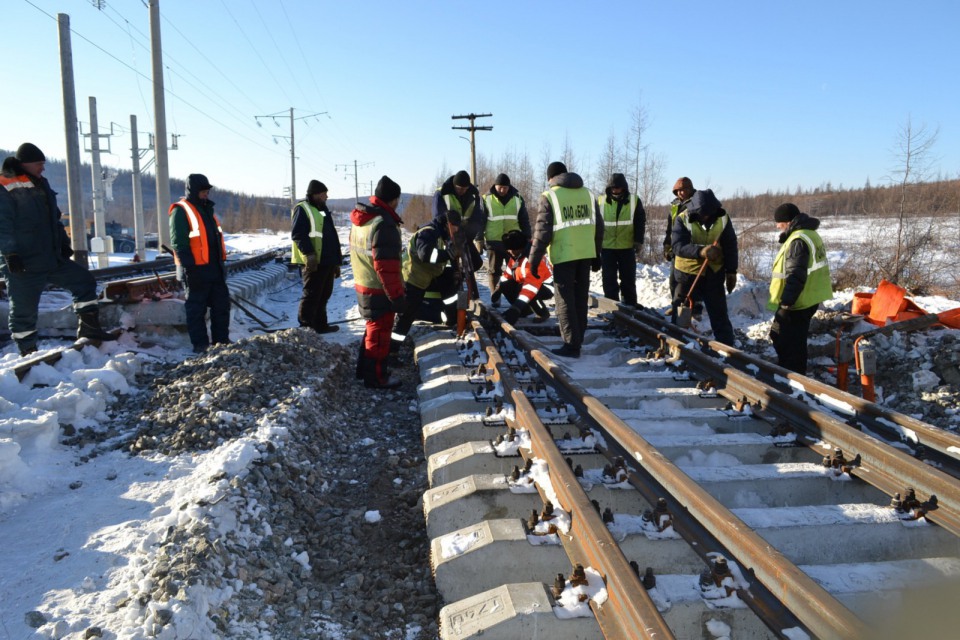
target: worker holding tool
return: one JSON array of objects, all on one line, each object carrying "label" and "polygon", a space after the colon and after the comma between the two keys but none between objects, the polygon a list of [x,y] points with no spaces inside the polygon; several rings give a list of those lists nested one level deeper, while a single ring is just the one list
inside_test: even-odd
[{"label": "worker holding tool", "polygon": [[[669,288],[671,294],[676,288],[676,281],[674,265],[674,257],[672,245],[672,231],[673,223],[678,215],[684,211],[689,201],[696,192],[691,179],[687,177],[681,177],[675,183],[672,190],[675,197],[671,204],[665,228],[665,237],[663,243],[663,254],[664,260],[670,263]],[[692,318],[699,320],[703,310],[703,305],[699,300],[695,300],[692,310]],[[676,307],[672,305],[671,314],[676,313]]]},{"label": "worker holding tool", "polygon": [[785,203],[776,208],[774,216],[781,246],[773,262],[773,271],[767,308],[775,313],[770,332],[770,337],[778,357],[778,365],[806,376],[808,350],[807,343],[810,322],[820,303],[833,297],[830,272],[823,242],[817,231],[821,221],[804,213],[793,203]]},{"label": "worker holding tool", "polygon": [[[195,353],[203,353],[212,344],[228,344],[231,300],[226,281],[226,251],[222,229],[214,210],[214,202],[208,198],[212,186],[204,174],[190,174],[187,179],[185,196],[170,206],[168,211],[171,241],[175,261],[186,292],[185,309],[188,333]],[[210,332],[208,335],[205,317],[208,307],[210,311]]]},{"label": "worker holding tool", "polygon": [[543,302],[553,297],[553,275],[548,259],[542,259],[536,272],[530,266],[528,255],[530,246],[527,236],[518,230],[511,230],[502,236],[502,243],[508,255],[508,260],[503,266],[503,271],[495,292],[501,294],[512,306],[503,313],[504,320],[513,325],[522,317],[534,312],[536,316],[533,322],[543,322],[549,318],[549,311]]},{"label": "worker holding tool", "polygon": [[731,293],[736,286],[738,263],[738,246],[736,233],[731,220],[711,189],[697,190],[689,201],[685,210],[675,218],[671,234],[676,286],[673,291],[672,308],[672,322],[678,323],[679,307],[685,305],[688,309],[692,308],[694,301],[701,300],[706,308],[715,340],[734,346],[735,339],[726,304],[726,294]]},{"label": "worker holding tool", "polygon": [[298,319],[301,327],[308,327],[321,334],[338,331],[340,326],[328,324],[327,304],[332,294],[335,280],[340,274],[342,255],[339,239],[332,215],[326,204],[329,191],[321,181],[311,180],[308,186],[305,199],[297,204],[292,211],[292,263],[302,265],[301,270],[303,290],[298,312]]},{"label": "worker holding tool", "polygon": [[487,213],[483,206],[478,188],[472,184],[470,176],[467,172],[462,170],[450,177],[436,190],[432,203],[432,219],[444,225],[448,219],[447,213],[454,210],[461,220],[455,240],[458,247],[464,249],[462,273],[466,279],[471,298],[478,298],[478,289],[473,275],[482,265],[481,253],[483,245],[483,236],[486,225]]}]

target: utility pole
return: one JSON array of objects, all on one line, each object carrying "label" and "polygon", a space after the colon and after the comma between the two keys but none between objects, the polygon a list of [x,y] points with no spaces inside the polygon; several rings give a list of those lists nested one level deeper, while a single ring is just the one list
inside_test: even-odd
[{"label": "utility pole", "polygon": [[71,242],[74,253],[73,260],[88,269],[88,249],[84,224],[84,216],[80,172],[81,164],[79,148],[78,120],[76,102],[69,20],[69,14],[59,13],[58,18],[62,89],[64,112],[64,126],[66,142],[67,198],[67,207],[69,218]]},{"label": "utility pole", "polygon": [[[370,162],[359,164],[357,160],[353,160],[353,174],[347,173],[345,175],[345,179],[349,176],[353,175],[355,182],[355,202],[359,202],[358,172],[358,168],[364,168],[375,165],[375,162]],[[349,164],[339,164],[335,166],[335,171],[339,171],[341,167],[346,171],[349,167]],[[372,188],[371,193],[372,195]]]},{"label": "utility pole", "polygon": [[140,152],[138,144],[138,138],[137,119],[136,115],[131,114],[130,118],[131,128],[131,144],[133,203],[135,250],[135,255],[139,261],[145,260],[144,217],[142,195],[140,160]]},{"label": "utility pole", "polygon": [[[90,139],[91,165],[93,188],[93,203],[94,225],[93,252],[98,256],[98,268],[105,268],[109,266],[109,255],[113,245],[106,236],[103,204],[103,184],[102,169],[100,159],[100,136],[98,126],[98,122],[96,98],[91,96],[89,100],[90,118]],[[109,144],[110,134],[102,136],[107,138]]]},{"label": "utility pole", "polygon": [[292,207],[297,203],[296,189],[295,150],[295,121],[327,114],[329,112],[319,112],[297,117],[294,114],[294,108],[290,106],[288,115],[283,112],[278,112],[273,114],[254,116],[258,126],[263,126],[259,123],[261,118],[271,118],[277,125],[277,118],[283,118],[285,117],[290,119],[290,137],[284,136],[274,135],[274,142],[278,138],[288,139],[290,143],[291,167],[291,183],[289,189],[289,194]]},{"label": "utility pole", "polygon": [[493,114],[477,114],[472,113],[465,115],[451,116],[453,120],[462,119],[469,119],[470,123],[470,127],[463,127],[453,126],[452,129],[463,130],[468,130],[470,133],[471,157],[471,178],[474,185],[477,185],[475,134],[476,131],[490,131],[494,128],[491,126],[475,126],[475,119],[485,117],[491,117]]},{"label": "utility pole", "polygon": [[156,200],[159,246],[170,246],[170,235],[167,210],[171,200],[168,157],[166,143],[167,134],[165,116],[165,106],[159,0],[149,0],[153,85],[155,138],[157,142],[154,149],[156,164]]}]

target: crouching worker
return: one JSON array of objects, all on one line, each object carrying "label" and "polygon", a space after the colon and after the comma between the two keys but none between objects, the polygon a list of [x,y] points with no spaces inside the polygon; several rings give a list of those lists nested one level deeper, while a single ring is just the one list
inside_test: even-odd
[{"label": "crouching worker", "polygon": [[42,151],[31,143],[23,143],[14,155],[4,160],[0,182],[0,276],[6,281],[10,299],[9,328],[21,356],[37,351],[39,305],[42,292],[50,284],[67,289],[73,296],[73,308],[78,317],[77,339],[114,340],[115,336],[103,330],[100,324],[95,278],[88,270],[70,259],[73,253],[65,230],[60,221],[61,214],[56,202],[56,194],[42,175],[45,169],[45,157]]},{"label": "crouching worker", "polygon": [[404,312],[400,314],[393,332],[391,346],[394,351],[398,350],[406,338],[412,324],[417,317],[428,290],[438,291],[445,307],[440,318],[445,322],[454,322],[456,314],[457,291],[458,287],[457,274],[452,262],[456,252],[451,243],[451,238],[459,231],[460,220],[458,212],[451,210],[447,214],[424,225],[411,237],[402,268],[407,306]]},{"label": "crouching worker", "polygon": [[389,375],[386,362],[390,352],[390,337],[396,313],[405,311],[406,302],[401,274],[401,239],[399,227],[402,221],[396,210],[400,203],[401,187],[386,176],[382,176],[368,204],[359,202],[351,213],[350,256],[360,314],[366,321],[365,334],[360,346],[357,374],[367,388],[398,388],[402,381]]},{"label": "crouching worker", "polygon": [[542,260],[536,270],[532,269],[528,258],[529,246],[527,237],[520,231],[512,230],[501,237],[509,258],[505,266],[495,293],[499,292],[512,306],[503,313],[504,320],[514,325],[520,317],[528,315],[533,311],[536,315],[535,322],[542,322],[549,318],[549,312],[543,301],[553,298],[552,281],[552,270],[547,260]]}]

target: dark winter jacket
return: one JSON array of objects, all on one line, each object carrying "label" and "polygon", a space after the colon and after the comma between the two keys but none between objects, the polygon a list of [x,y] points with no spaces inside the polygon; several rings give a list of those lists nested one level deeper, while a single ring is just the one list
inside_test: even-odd
[{"label": "dark winter jacket", "polygon": [[454,176],[450,176],[435,193],[432,204],[432,220],[442,219],[444,225],[447,221],[447,204],[444,196],[451,196],[458,199],[461,206],[461,210],[466,211],[473,203],[473,209],[469,218],[461,224],[461,231],[468,240],[482,240],[486,224],[486,212],[483,207],[479,192],[476,186],[472,184],[463,197],[457,197],[454,188],[453,182]]},{"label": "dark winter jacket", "polygon": [[[551,202],[545,192],[540,198],[538,205],[538,211],[534,227],[530,256],[531,266],[538,266],[546,253],[549,245],[553,238],[555,218]],[[583,180],[577,173],[568,172],[554,176],[548,183],[548,188],[555,186],[566,188],[578,189],[584,186]],[[594,199],[595,229],[595,242],[596,254],[599,258],[601,252],[603,232],[602,216]]]},{"label": "dark winter jacket", "polygon": [[0,231],[0,253],[4,256],[15,254],[20,256],[27,272],[46,272],[54,270],[58,263],[68,259],[70,242],[65,229],[60,220],[60,213],[54,192],[45,178],[29,176],[15,157],[5,159],[0,177]]},{"label": "dark winter jacket", "polygon": [[174,206],[169,221],[172,248],[180,265],[182,265],[190,278],[211,281],[225,278],[222,234],[214,214],[215,203],[211,200],[201,200],[198,196],[188,193],[186,200],[200,213],[200,220],[205,229],[210,260],[208,264],[197,266],[190,244],[190,227],[187,215],[182,206]]},{"label": "dark winter jacket", "polygon": [[[808,265],[810,261],[810,253],[808,243],[801,240],[794,240],[788,248],[784,263],[784,271],[785,281],[780,300],[781,305],[792,306],[797,300],[806,284]],[[816,231],[820,225],[820,220],[802,212],[791,221],[787,230],[781,233],[778,240],[781,245],[794,231],[802,229]]]},{"label": "dark winter jacket", "polygon": [[[322,240],[321,253],[318,264],[322,266],[332,266],[342,264],[343,257],[339,239],[332,214],[325,203],[317,208],[325,213],[322,231]],[[314,253],[313,245],[309,236],[311,229],[309,214],[300,206],[296,206],[294,213],[291,235],[292,240],[304,256]]]},{"label": "dark winter jacket", "polygon": [[[684,224],[685,218],[692,224],[699,224],[705,229],[711,227],[718,218],[726,214],[720,202],[709,188],[696,192],[687,203],[686,210],[675,218],[672,229],[672,246],[675,257],[701,260],[700,251],[706,245],[693,243],[690,231]],[[738,246],[736,233],[731,220],[726,224],[717,242],[723,254],[723,273],[736,273],[738,269]]]},{"label": "dark winter jacket", "polygon": [[[617,214],[619,219],[622,208],[629,206],[629,199],[631,195],[628,182],[622,173],[613,173],[606,186],[605,191],[606,198],[610,202],[615,202],[619,205],[617,209]],[[642,244],[644,241],[645,233],[646,213],[642,202],[638,197],[633,223],[633,235],[635,244]],[[619,198],[613,197],[612,190],[615,186],[624,189]]]},{"label": "dark winter jacket", "polygon": [[377,197],[372,195],[369,204],[359,202],[349,216],[355,228],[369,223],[379,215],[383,220],[372,234],[371,242],[372,254],[372,269],[375,273],[379,287],[368,287],[361,284],[357,272],[361,266],[352,258],[359,309],[362,317],[375,320],[391,310],[391,301],[404,296],[404,288],[401,273],[401,258],[402,250],[399,226],[402,222],[401,218],[388,204]]},{"label": "dark winter jacket", "polygon": [[683,201],[677,196],[670,204],[670,209],[668,213],[668,219],[665,228],[665,234],[663,242],[664,248],[671,247],[672,251],[672,229],[673,223],[678,215],[684,211],[690,199]]}]

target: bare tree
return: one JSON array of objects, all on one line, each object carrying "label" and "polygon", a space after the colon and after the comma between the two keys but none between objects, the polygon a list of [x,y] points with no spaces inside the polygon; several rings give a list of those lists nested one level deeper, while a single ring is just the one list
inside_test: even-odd
[{"label": "bare tree", "polygon": [[896,213],[897,221],[895,253],[891,275],[900,280],[911,249],[907,246],[907,219],[908,211],[921,197],[922,184],[928,177],[932,160],[930,151],[935,144],[940,128],[928,130],[925,124],[915,129],[909,116],[900,129],[894,151],[894,155],[898,163],[892,173],[891,182],[895,184],[899,193]]},{"label": "bare tree", "polygon": [[650,125],[649,113],[640,96],[631,114],[631,126],[627,144],[627,159],[631,169],[630,173],[633,180],[633,193],[641,194],[640,183],[642,168],[647,150],[646,133]]}]

